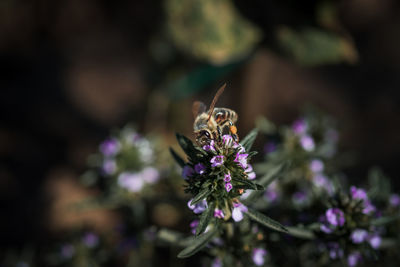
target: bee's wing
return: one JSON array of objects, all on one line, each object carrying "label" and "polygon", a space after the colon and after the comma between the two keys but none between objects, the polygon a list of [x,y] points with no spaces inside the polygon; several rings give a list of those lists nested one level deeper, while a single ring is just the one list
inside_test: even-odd
[{"label": "bee's wing", "polygon": [[199,101],[195,101],[192,106],[192,110],[194,118],[196,118],[198,115],[203,113],[206,112],[206,108],[207,108],[205,104],[204,103]]}]

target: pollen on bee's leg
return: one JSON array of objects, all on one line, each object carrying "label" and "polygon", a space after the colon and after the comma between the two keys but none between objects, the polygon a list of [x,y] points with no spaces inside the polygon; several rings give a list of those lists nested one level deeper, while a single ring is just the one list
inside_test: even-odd
[{"label": "pollen on bee's leg", "polygon": [[236,134],[237,133],[237,129],[236,126],[230,126],[230,130],[232,134]]},{"label": "pollen on bee's leg", "polygon": [[243,194],[244,190],[245,189],[239,189],[238,192],[239,190],[239,194]]}]

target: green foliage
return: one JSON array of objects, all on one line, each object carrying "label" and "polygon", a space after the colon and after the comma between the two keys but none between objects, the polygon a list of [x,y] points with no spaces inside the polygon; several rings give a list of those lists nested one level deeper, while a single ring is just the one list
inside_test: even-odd
[{"label": "green foliage", "polygon": [[178,254],[178,258],[186,258],[191,256],[195,254],[206,246],[209,242],[215,235],[218,231],[218,227],[214,226],[207,232],[195,238],[188,247],[187,247]]},{"label": "green foliage", "polygon": [[285,233],[288,233],[288,230],[282,225],[278,222],[255,210],[249,208],[249,209],[246,213],[246,214],[250,219],[255,221],[268,228],[273,230]]}]

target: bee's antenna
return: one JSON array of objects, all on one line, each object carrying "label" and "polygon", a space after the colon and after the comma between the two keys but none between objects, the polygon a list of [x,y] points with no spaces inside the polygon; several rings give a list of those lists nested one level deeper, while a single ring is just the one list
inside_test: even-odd
[{"label": "bee's antenna", "polygon": [[218,90],[215,96],[214,97],[212,102],[210,106],[209,112],[209,116],[207,120],[208,121],[209,121],[211,117],[216,103],[219,97],[223,92],[226,86],[226,83],[224,83]]}]

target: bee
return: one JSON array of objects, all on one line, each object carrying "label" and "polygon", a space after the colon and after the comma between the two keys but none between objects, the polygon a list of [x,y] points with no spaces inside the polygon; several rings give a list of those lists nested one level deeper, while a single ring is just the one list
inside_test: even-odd
[{"label": "bee", "polygon": [[208,111],[206,111],[207,108],[205,104],[199,101],[195,101],[192,108],[193,114],[195,118],[194,123],[194,132],[197,144],[201,146],[207,145],[213,140],[218,143],[221,143],[222,136],[226,134],[231,135],[234,141],[238,142],[239,140],[237,133],[237,129],[235,123],[237,122],[238,116],[236,112],[230,109],[226,108],[221,108],[215,107],[217,100],[224,90],[227,84],[224,84],[217,92],[213,99],[213,100]]}]

